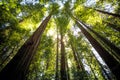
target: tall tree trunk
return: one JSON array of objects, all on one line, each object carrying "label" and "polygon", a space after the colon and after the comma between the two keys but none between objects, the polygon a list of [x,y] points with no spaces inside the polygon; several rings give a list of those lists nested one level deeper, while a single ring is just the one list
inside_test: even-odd
[{"label": "tall tree trunk", "polygon": [[60,69],[61,75],[61,80],[67,80],[66,65],[66,63],[65,60],[66,60],[65,57],[66,59],[65,52],[65,48],[63,40],[63,36],[61,32],[61,41],[60,39],[61,45],[61,71]]},{"label": "tall tree trunk", "polygon": [[114,59],[114,57],[107,52],[101,45],[101,44],[98,43],[96,39],[92,38],[94,37],[92,36],[91,35],[85,28],[85,26],[82,22],[75,18],[76,22],[78,26],[81,30],[81,31],[86,37],[89,41],[99,54],[105,62],[109,67],[110,69],[116,77],[118,80],[120,79],[120,75],[119,77],[120,71],[120,62],[116,61],[116,59]]},{"label": "tall tree trunk", "polygon": [[[79,55],[75,45],[74,46],[75,42],[73,36],[72,34],[71,36],[71,33],[68,34],[70,38],[70,44],[72,51],[73,55],[76,65],[77,71],[80,72],[85,71],[83,64],[81,61],[81,55]],[[83,77],[85,77],[84,74],[81,78],[81,75],[78,79],[82,78]],[[86,73],[85,73],[86,75],[88,74]],[[77,43],[76,42],[76,44],[77,44]]]},{"label": "tall tree trunk", "polygon": [[93,33],[101,40],[111,48],[109,49],[113,51],[117,54],[113,54],[115,57],[116,55],[116,57],[120,62],[120,49],[117,47],[107,39],[102,36],[95,31],[93,30],[89,27],[83,23],[87,29],[91,31]]},{"label": "tall tree trunk", "polygon": [[84,71],[85,71],[84,66],[81,60],[82,59],[81,54],[80,56],[76,48],[74,48],[76,53],[77,59],[78,57],[79,65],[81,66],[81,70]]},{"label": "tall tree trunk", "polygon": [[119,14],[111,13],[104,11],[96,9],[95,10],[101,13],[109,15],[120,18],[120,15]]},{"label": "tall tree trunk", "polygon": [[105,79],[109,80],[113,80],[114,79],[113,75],[111,76],[112,73],[108,73],[106,70],[105,68],[104,70],[104,65],[102,65],[95,55],[94,53],[90,54],[95,57],[95,59],[99,65],[102,71],[102,75],[103,75]]},{"label": "tall tree trunk", "polygon": [[0,73],[0,79],[3,80],[25,80],[27,71],[30,64],[31,60],[35,53],[39,44],[40,44],[40,40],[43,33],[45,29],[47,24],[51,17],[51,13],[41,24],[39,27],[34,33],[24,44],[19,50],[15,56],[13,58],[3,69]]},{"label": "tall tree trunk", "polygon": [[[107,12],[102,10],[96,9],[94,7],[94,9],[95,11],[105,14],[109,15],[120,18],[120,15],[118,14]],[[93,9],[93,8],[89,7],[84,7],[86,8]]]},{"label": "tall tree trunk", "polygon": [[80,59],[81,59],[79,56],[78,51],[77,53],[76,47],[77,46],[73,45],[78,43],[75,43],[73,36],[69,31],[68,33],[70,34],[68,34],[70,38],[70,44],[73,54],[74,58],[76,63],[77,69],[81,71],[84,70],[83,64],[82,63]]},{"label": "tall tree trunk", "polygon": [[67,76],[67,80],[70,80],[70,76],[68,63],[67,58],[66,59],[66,68]]},{"label": "tall tree trunk", "polygon": [[77,56],[79,55],[77,55],[72,43],[70,43],[73,53],[73,54],[77,67],[78,70],[82,70],[82,66],[80,64]]},{"label": "tall tree trunk", "polygon": [[57,31],[57,43],[56,56],[56,71],[55,80],[59,80],[59,75],[58,64],[58,60],[59,56],[58,58],[59,48],[59,43],[58,32],[58,28]]}]

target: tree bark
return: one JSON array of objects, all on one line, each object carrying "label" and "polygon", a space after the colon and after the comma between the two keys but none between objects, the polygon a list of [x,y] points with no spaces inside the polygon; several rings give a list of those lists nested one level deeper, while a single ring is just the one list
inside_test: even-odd
[{"label": "tree bark", "polygon": [[67,80],[70,80],[70,76],[68,63],[67,58],[66,57],[66,66],[67,76]]},{"label": "tree bark", "polygon": [[63,36],[61,32],[61,41],[60,39],[61,45],[61,71],[60,69],[61,75],[61,80],[67,80],[67,76],[66,67],[66,63],[65,59],[66,61],[65,57],[66,59],[65,52],[65,48],[63,40]]},{"label": "tree bark", "polygon": [[91,31],[93,33],[101,40],[110,47],[110,49],[116,53],[117,54],[111,54],[115,56],[116,56],[117,60],[118,58],[120,62],[120,49],[117,47],[107,39],[102,36],[95,31],[93,30],[89,27],[83,23],[87,29]]},{"label": "tree bark", "polygon": [[118,80],[120,79],[120,75],[119,77],[120,71],[120,62],[119,62],[115,59],[114,58],[114,57],[107,52],[101,45],[101,44],[97,42],[97,40],[92,37],[94,36],[90,36],[92,35],[85,29],[85,25],[80,21],[78,19],[74,18],[75,19],[78,26],[81,30],[81,31],[86,37],[89,41],[99,54],[108,66],[112,72],[116,77]]},{"label": "tree bark", "polygon": [[3,69],[0,73],[0,79],[3,80],[25,80],[26,78],[26,74],[31,61],[33,56],[34,56],[35,53],[39,44],[40,44],[40,40],[43,33],[45,29],[47,24],[51,17],[51,13],[41,24],[39,27],[34,33],[24,44],[19,50],[15,56],[13,58]]},{"label": "tree bark", "polygon": [[99,65],[102,71],[102,75],[103,75],[105,79],[112,80],[114,79],[113,75],[111,76],[112,73],[107,73],[105,69],[104,68],[104,67],[97,58],[93,52],[92,55],[93,57],[94,55],[95,59]]}]

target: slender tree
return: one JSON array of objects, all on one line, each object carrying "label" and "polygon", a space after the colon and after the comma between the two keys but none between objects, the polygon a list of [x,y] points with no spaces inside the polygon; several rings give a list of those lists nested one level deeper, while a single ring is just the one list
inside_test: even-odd
[{"label": "slender tree", "polygon": [[58,27],[57,29],[57,43],[56,56],[56,71],[55,80],[59,80],[59,74],[58,65],[59,61],[58,63],[59,58],[58,60],[59,56],[58,57],[59,53],[58,55],[59,51],[59,44],[58,31]]},{"label": "slender tree", "polygon": [[68,63],[67,58],[66,56],[66,66],[67,76],[67,80],[70,80],[70,75]]},{"label": "slender tree", "polygon": [[61,62],[60,69],[61,80],[67,80],[67,73],[66,69],[67,71],[66,59],[65,46],[63,39],[64,40],[65,33],[67,29],[67,26],[69,22],[69,19],[67,15],[65,14],[66,15],[62,15],[64,14],[64,10],[61,14],[61,16],[57,17],[56,22],[59,28],[60,38],[60,42],[61,48],[60,46],[61,50],[61,54],[59,55],[61,55],[60,64]]},{"label": "slender tree", "polygon": [[30,63],[32,58],[34,55],[36,51],[39,44],[40,44],[40,40],[43,33],[45,29],[47,24],[51,17],[51,13],[41,24],[39,27],[34,33],[24,44],[19,50],[12,60],[6,65],[0,73],[0,78],[3,80],[25,80],[26,74]]},{"label": "slender tree", "polygon": [[81,63],[83,63],[79,61],[79,57],[77,56],[79,56],[75,47],[77,46],[73,44],[75,44],[75,39],[74,41],[73,35],[71,35],[70,31],[69,34],[68,34],[70,38],[70,44],[73,54],[77,67],[78,70],[83,70],[83,67]]},{"label": "slender tree", "polygon": [[108,12],[97,9],[93,9],[101,13],[109,15],[120,18],[120,15],[118,14]]},{"label": "slender tree", "polygon": [[71,42],[71,46],[73,53],[74,59],[75,59],[78,70],[82,69],[81,68],[81,64],[80,66],[79,61],[77,57],[76,52],[74,48],[72,43]]},{"label": "slender tree", "polygon": [[85,7],[85,8],[92,9],[98,12],[109,15],[120,18],[120,15],[118,14],[112,13],[105,11],[93,8],[89,7]]},{"label": "slender tree", "polygon": [[61,80],[67,80],[67,77],[66,66],[67,68],[66,63],[66,58],[65,54],[66,56],[65,51],[65,46],[63,40],[63,34],[61,32],[61,38],[60,42],[61,46],[61,71],[60,69],[61,76]]}]

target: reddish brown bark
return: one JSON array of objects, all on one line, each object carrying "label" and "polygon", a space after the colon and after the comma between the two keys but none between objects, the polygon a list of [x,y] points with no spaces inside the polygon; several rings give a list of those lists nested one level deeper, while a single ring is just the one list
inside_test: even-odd
[{"label": "reddish brown bark", "polygon": [[117,57],[116,58],[120,60],[120,49],[117,47],[106,38],[105,38],[92,29],[86,25],[84,24],[87,29],[88,29],[93,33],[102,41],[109,46],[111,51],[115,52],[117,54],[111,54]]},{"label": "reddish brown bark", "polygon": [[60,39],[61,47],[61,67],[60,71],[61,75],[61,80],[67,80],[67,76],[66,67],[66,63],[65,59],[66,61],[65,50],[65,46],[63,40],[63,35],[61,33],[61,41]]}]

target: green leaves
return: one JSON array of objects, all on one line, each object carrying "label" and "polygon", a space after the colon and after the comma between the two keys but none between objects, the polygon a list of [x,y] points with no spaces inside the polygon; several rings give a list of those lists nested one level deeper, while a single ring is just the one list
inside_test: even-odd
[{"label": "green leaves", "polygon": [[[33,33],[37,28],[38,26],[43,20],[46,15],[51,14],[53,16],[48,24],[43,36],[42,37],[41,44],[38,49],[36,54],[32,62],[29,70],[30,72],[28,75],[29,80],[39,79],[41,80],[41,79],[45,80],[46,79],[51,80],[49,79],[54,79],[55,69],[55,61],[56,53],[55,55],[56,49],[56,38],[57,32],[56,32],[58,29],[58,38],[60,38],[60,34],[64,37],[63,42],[64,40],[67,55],[67,59],[70,64],[70,68],[69,66],[70,71],[70,75],[72,75],[71,79],[75,79],[79,77],[79,75],[84,76],[88,76],[95,79],[95,76],[101,79],[103,79],[103,77],[101,73],[101,69],[99,66],[99,64],[95,58],[93,54],[92,48],[90,44],[83,35],[81,31],[77,28],[72,30],[70,30],[75,24],[74,20],[70,19],[74,16],[81,20],[85,23],[91,28],[99,34],[109,40],[118,47],[120,47],[120,35],[119,31],[115,30],[114,28],[116,25],[118,30],[119,29],[120,21],[119,19],[111,16],[99,13],[92,9],[93,8],[90,9],[84,6],[86,1],[87,0],[60,0],[60,2],[56,0],[39,0],[40,2],[39,3],[34,5],[30,4],[20,5],[20,3],[16,0],[4,0],[0,1],[0,52],[5,52],[3,51],[7,44],[8,45],[13,47],[9,47],[9,49],[7,53],[14,47],[18,45],[18,46],[13,54],[15,54],[19,48],[20,47],[21,47],[29,36],[33,34]],[[89,74],[90,75],[86,75],[85,71],[78,72],[76,71],[75,62],[70,45],[70,43],[72,43],[74,48],[75,48],[79,55],[79,58],[82,62],[84,59],[87,63],[80,63],[85,65],[91,66],[91,70]],[[113,7],[114,7],[116,13],[119,13],[119,10],[120,6],[118,0],[113,0],[115,1],[109,0],[101,1],[96,0],[96,1],[97,2],[90,6],[105,9],[105,6],[108,2]],[[92,54],[92,58],[88,57],[89,56],[91,56]],[[92,59],[92,62],[89,61]],[[111,25],[112,27],[108,26]],[[102,3],[105,2],[104,4]],[[75,33],[76,35],[73,34]]]}]

